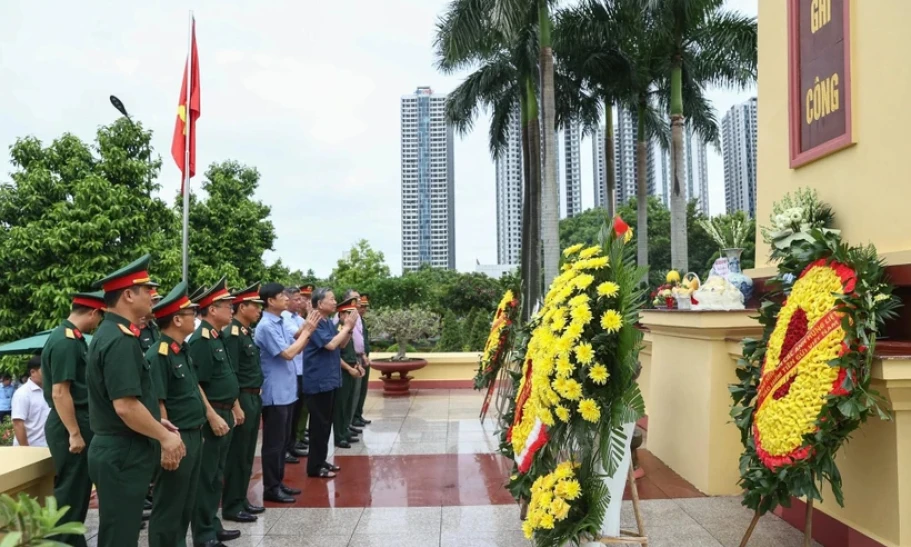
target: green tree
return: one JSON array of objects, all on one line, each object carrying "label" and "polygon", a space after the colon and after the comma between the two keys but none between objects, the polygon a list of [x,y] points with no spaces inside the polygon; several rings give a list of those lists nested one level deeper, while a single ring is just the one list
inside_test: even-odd
[{"label": "green tree", "polygon": [[500,283],[486,275],[477,273],[466,273],[460,275],[455,281],[444,288],[443,299],[446,308],[461,316],[473,310],[483,310],[493,314],[503,293]]},{"label": "green tree", "polygon": [[650,18],[657,22],[649,38],[662,49],[669,86],[668,106],[670,116],[672,181],[670,191],[672,222],[672,265],[682,268],[688,266],[687,198],[684,185],[683,152],[683,135],[685,114],[689,115],[694,129],[708,142],[717,142],[717,123],[712,115],[700,116],[708,102],[701,93],[707,85],[743,88],[755,82],[757,69],[757,24],[755,18],[723,9],[724,0],[643,0]]},{"label": "green tree", "polygon": [[338,290],[344,291],[351,288],[367,292],[366,288],[370,282],[390,277],[390,271],[385,262],[384,254],[371,248],[370,244],[364,239],[360,239],[343,257],[338,260],[337,265],[330,275],[330,283]]},{"label": "green tree", "polygon": [[441,335],[436,347],[436,351],[447,352],[456,352],[461,351],[463,338],[462,331],[462,323],[452,311],[447,311],[443,317]]},{"label": "green tree", "polygon": [[13,169],[11,182],[0,185],[0,286],[0,341],[10,341],[55,326],[68,311],[71,292],[87,290],[99,278],[146,253],[152,254],[151,275],[166,287],[174,285],[180,278],[180,235],[178,215],[163,201],[151,195],[159,188],[153,179],[160,166],[159,159],[148,163],[147,146],[152,133],[123,119],[98,129],[94,143],[90,145],[67,133],[46,146],[33,136],[19,139],[9,148]]},{"label": "green tree", "polygon": [[223,275],[227,275],[229,287],[243,287],[252,282],[264,280],[267,271],[263,262],[263,252],[272,250],[275,237],[275,228],[270,218],[271,208],[252,198],[259,184],[260,174],[255,168],[243,165],[235,161],[224,161],[210,166],[206,172],[202,187],[208,196],[202,201],[191,195],[190,220],[190,268],[191,286],[213,283]]}]

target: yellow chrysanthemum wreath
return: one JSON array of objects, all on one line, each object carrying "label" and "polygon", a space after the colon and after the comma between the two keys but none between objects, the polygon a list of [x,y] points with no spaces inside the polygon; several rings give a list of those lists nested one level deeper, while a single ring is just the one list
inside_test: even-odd
[{"label": "yellow chrysanthemum wreath", "polygon": [[643,294],[637,287],[645,272],[635,266],[632,248],[626,246],[630,229],[618,218],[603,245],[575,245],[564,250],[565,263],[544,297],[543,305],[531,322],[530,337],[516,391],[512,425],[507,431],[505,453],[513,456],[517,467],[508,487],[515,497],[529,501],[529,513],[522,529],[540,545],[558,545],[598,533],[609,497],[623,492],[607,492],[602,479],[614,473],[627,441],[620,426],[638,419],[645,411],[634,379],[642,333],[634,327]]},{"label": "yellow chrysanthemum wreath", "polygon": [[475,390],[490,389],[510,349],[512,336],[519,310],[519,301],[511,290],[507,290],[500,302],[494,315],[491,329],[479,362],[479,367],[474,380]]}]

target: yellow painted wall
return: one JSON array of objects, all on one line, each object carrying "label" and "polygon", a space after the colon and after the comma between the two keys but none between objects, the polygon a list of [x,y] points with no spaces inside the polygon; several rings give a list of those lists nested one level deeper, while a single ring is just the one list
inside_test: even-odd
[{"label": "yellow painted wall", "polygon": [[[815,188],[823,201],[829,203],[836,212],[836,221],[846,240],[854,244],[872,242],[888,262],[894,264],[911,263],[911,215],[907,212],[911,199],[911,173],[908,168],[911,155],[911,110],[906,102],[911,85],[911,64],[908,60],[911,0],[850,0],[854,146],[793,170],[789,168],[788,93],[788,47],[787,0],[764,0],[758,3],[759,34],[757,216],[760,225],[767,224],[772,205],[786,193],[802,186]],[[757,230],[757,257],[759,264],[769,251]]]},{"label": "yellow painted wall", "polygon": [[[472,380],[477,370],[480,356],[480,352],[426,353],[407,353],[407,357],[426,359],[428,363],[427,367],[410,373],[415,380]],[[377,359],[393,357],[394,353],[374,353],[370,357]],[[371,380],[379,381],[379,373],[375,371],[371,373]]]}]

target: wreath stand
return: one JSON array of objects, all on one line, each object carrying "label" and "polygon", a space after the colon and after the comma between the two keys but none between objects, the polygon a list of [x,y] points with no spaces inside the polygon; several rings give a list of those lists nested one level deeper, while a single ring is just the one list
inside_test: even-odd
[{"label": "wreath stand", "polygon": [[[804,531],[804,538],[803,547],[812,547],[812,527],[813,505],[813,500],[811,499],[806,502],[806,511]],[[757,509],[740,544],[740,547],[746,547],[756,527],[761,516],[761,515]]]},{"label": "wreath stand", "polygon": [[630,462],[628,472],[627,483],[630,487],[632,507],[636,521],[637,531],[620,530],[620,536],[616,537],[604,536],[595,542],[607,545],[621,544],[624,545],[640,545],[644,547],[648,547],[648,539],[644,527],[642,515],[640,509],[640,502],[632,462]]}]

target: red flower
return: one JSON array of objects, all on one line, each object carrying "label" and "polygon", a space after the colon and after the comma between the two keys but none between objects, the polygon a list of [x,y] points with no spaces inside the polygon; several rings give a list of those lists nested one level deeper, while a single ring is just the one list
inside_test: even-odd
[{"label": "red flower", "polygon": [[615,233],[619,236],[623,236],[630,228],[628,224],[624,221],[623,221],[621,217],[617,216],[614,220],[613,226]]}]

